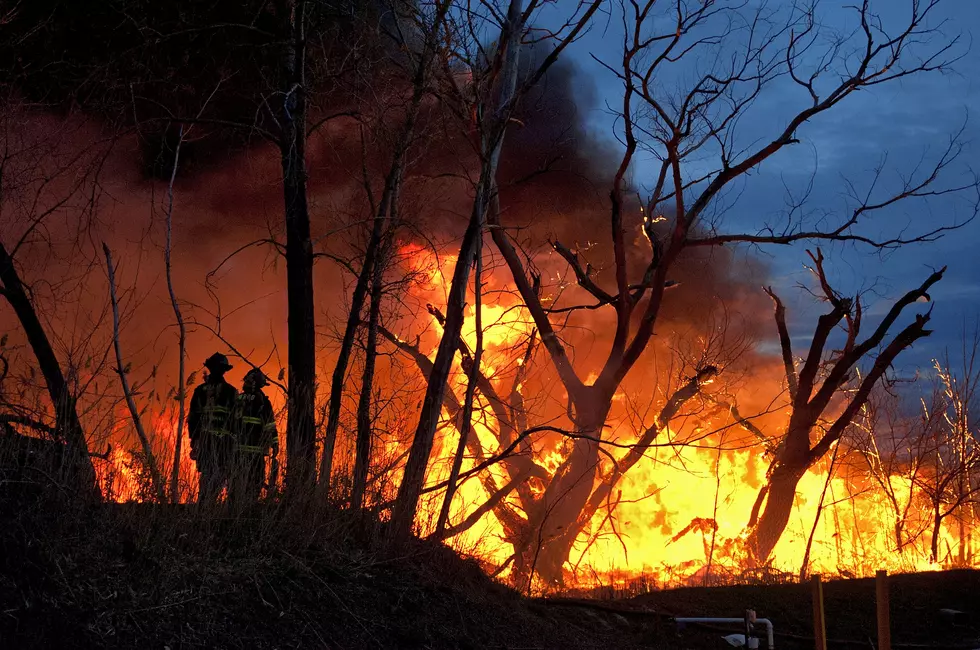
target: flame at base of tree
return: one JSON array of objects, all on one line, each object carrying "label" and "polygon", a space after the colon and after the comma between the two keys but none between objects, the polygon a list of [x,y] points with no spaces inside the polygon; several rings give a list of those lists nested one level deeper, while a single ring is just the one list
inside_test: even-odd
[{"label": "flame at base of tree", "polygon": [[[120,503],[131,502],[149,502],[154,500],[150,485],[150,474],[145,458],[131,432],[127,420],[122,417],[123,426],[118,427],[113,433],[107,456],[102,462],[96,462],[97,480],[106,499]],[[176,499],[168,495],[172,501],[183,503],[193,502],[196,498],[198,486],[196,466],[190,455],[189,444],[183,444],[181,452],[181,461],[179,475],[179,493]],[[153,418],[150,434],[158,450],[173,450],[177,428],[176,418],[171,414],[158,414]],[[168,477],[172,469],[169,464],[159,468]]]},{"label": "flame at base of tree", "polygon": [[[760,490],[767,484],[772,452],[730,423],[726,427],[706,417],[682,432],[662,431],[657,446],[647,449],[644,459],[627,472],[576,539],[562,569],[564,587],[615,585],[623,587],[645,580],[656,585],[699,585],[762,579],[801,579],[809,574],[868,576],[881,569],[897,572],[980,565],[973,532],[979,522],[970,497],[960,505],[939,504],[949,519],[937,523],[932,512],[937,501],[925,487],[939,470],[929,466],[929,458],[894,463],[889,472],[873,471],[874,455],[847,436],[804,474],[797,487],[789,523],[766,564],[759,566],[747,546],[752,514],[761,504]],[[503,395],[509,376],[494,366],[521,365],[525,359],[509,350],[532,336],[532,326],[517,302],[503,299],[484,307],[487,346],[485,374]],[[492,570],[506,577],[515,565],[520,542],[494,512],[488,511],[470,528],[452,538],[451,544],[486,561]],[[448,412],[426,482],[436,487],[445,481],[459,435],[452,414]],[[453,522],[466,522],[493,496],[477,475],[464,483],[454,499]],[[629,422],[611,417],[607,425],[612,432],[633,431],[607,440],[613,444],[600,462],[599,479],[612,473],[613,464],[639,436]],[[484,459],[500,452],[500,442],[494,432],[502,425],[483,395],[475,427]],[[559,435],[542,439],[527,447],[537,464],[553,474],[564,457],[566,440]],[[430,492],[417,519],[423,535],[432,533],[444,490]],[[549,541],[542,530],[530,546],[531,569]],[[497,486],[506,485],[509,474],[497,464],[487,469]],[[471,350],[475,341],[471,308],[462,339]],[[461,396],[467,379],[461,369],[451,379],[451,390]],[[512,512],[520,512],[521,500],[512,491],[505,500]],[[774,431],[784,431],[788,413],[776,413]],[[438,290],[444,274],[432,272],[426,278]],[[475,455],[469,454],[462,473],[478,464]],[[537,589],[553,586],[534,579]],[[700,430],[722,432],[702,436]],[[543,489],[532,481],[531,491]]]},{"label": "flame at base of tree", "polygon": [[[915,496],[907,518],[901,522],[905,535],[900,549],[895,534],[897,515],[886,494],[869,476],[858,451],[842,452],[847,458],[835,466],[829,483],[830,459],[818,464],[801,479],[790,521],[767,567],[753,567],[744,547],[746,522],[760,487],[764,484],[767,465],[754,450],[719,451],[716,440],[678,449],[660,448],[624,478],[611,510],[596,514],[592,527],[578,538],[566,569],[568,587],[612,586],[627,589],[646,584],[657,586],[724,584],[755,579],[796,579],[804,572],[865,578],[884,568],[892,572],[921,571],[980,565],[976,517],[967,506],[942,525],[939,562],[930,560],[931,518],[923,495]],[[107,461],[98,465],[105,495],[118,502],[149,500],[147,474],[137,453],[114,447]],[[489,512],[474,526],[447,543],[493,568],[504,564],[513,552],[499,521]],[[426,483],[439,484],[447,477],[455,444],[454,431],[447,431],[440,439]],[[462,519],[485,501],[486,495],[476,480],[464,482],[454,498],[454,520]],[[418,520],[422,534],[433,531],[443,491],[429,492]],[[182,467],[182,501],[193,501],[196,493],[196,469],[188,456]],[[890,476],[893,492],[906,498],[917,491],[908,476]],[[806,568],[801,564],[809,544],[810,550]],[[157,419],[154,427],[159,431],[165,420]]]},{"label": "flame at base of tree", "polygon": [[[609,511],[597,513],[587,531],[580,535],[565,566],[565,587],[613,586],[626,589],[641,584],[664,586],[726,584],[757,580],[795,580],[809,574],[855,577],[869,577],[881,568],[895,573],[980,565],[974,531],[979,523],[968,506],[943,525],[939,535],[941,552],[937,563],[929,559],[932,528],[929,506],[919,494],[901,524],[904,531],[901,548],[896,539],[897,516],[886,494],[870,478],[858,455],[834,467],[828,484],[831,461],[820,462],[800,480],[791,519],[766,567],[754,566],[746,548],[746,524],[760,487],[766,480],[766,466],[753,451],[718,451],[716,443],[673,449],[663,448],[624,478]],[[450,541],[452,546],[483,560],[492,568],[505,564],[514,551],[500,522],[489,512],[475,526]],[[475,480],[454,500],[457,521],[487,499]],[[424,532],[431,531],[443,493],[433,493],[418,521]],[[909,477],[897,475],[889,477],[895,493],[907,496],[916,492]],[[453,446],[446,435],[434,468],[445,467]],[[439,484],[447,472],[433,469],[428,483]]]}]

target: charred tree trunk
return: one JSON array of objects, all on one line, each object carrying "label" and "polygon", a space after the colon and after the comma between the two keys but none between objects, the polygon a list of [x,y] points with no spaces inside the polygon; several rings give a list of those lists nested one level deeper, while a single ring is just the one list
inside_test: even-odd
[{"label": "charred tree trunk", "polygon": [[0,242],[0,294],[7,299],[23,328],[45,381],[55,412],[55,435],[65,441],[67,449],[65,473],[68,478],[79,485],[82,493],[94,495],[98,493],[95,474],[89,455],[83,429],[77,413],[75,397],[71,394],[58,360],[13,262],[4,245]]},{"label": "charred tree trunk", "polygon": [[293,499],[307,493],[314,485],[316,456],[314,420],[316,354],[313,279],[313,255],[307,197],[306,144],[307,98],[305,85],[306,49],[304,27],[306,0],[295,0],[291,5],[290,33],[285,55],[285,77],[280,147],[285,209],[288,320],[288,415],[286,439],[287,453],[286,491]]}]

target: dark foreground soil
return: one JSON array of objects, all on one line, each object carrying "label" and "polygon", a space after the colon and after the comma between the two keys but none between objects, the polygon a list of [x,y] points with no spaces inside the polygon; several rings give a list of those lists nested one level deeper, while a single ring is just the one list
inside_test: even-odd
[{"label": "dark foreground soil", "polygon": [[[727,632],[690,626],[678,631],[671,616],[737,616],[750,607],[776,624],[776,648],[812,648],[811,601],[807,585],[751,586],[663,591],[621,601],[526,599],[487,578],[478,566],[440,545],[418,542],[393,550],[377,542],[384,532],[343,520],[343,516],[205,513],[189,507],[103,506],[80,508],[68,499],[50,498],[29,503],[0,501],[0,648],[147,648],[178,650],[197,648],[707,648],[730,647],[720,638]],[[980,572],[959,571],[893,577],[892,606],[894,647],[980,648]],[[874,648],[874,580],[834,581],[825,586],[829,637],[848,641],[830,646]],[[964,612],[954,623],[941,617],[942,607]]]}]

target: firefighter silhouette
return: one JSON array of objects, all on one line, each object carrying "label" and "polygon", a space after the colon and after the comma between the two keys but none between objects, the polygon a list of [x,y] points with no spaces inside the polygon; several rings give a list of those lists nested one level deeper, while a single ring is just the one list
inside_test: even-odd
[{"label": "firefighter silhouette", "polygon": [[208,372],[203,383],[196,387],[191,400],[188,418],[188,430],[191,443],[191,458],[196,461],[197,470],[200,474],[198,503],[215,503],[228,481],[235,449],[231,426],[237,393],[236,389],[225,381],[224,376],[232,367],[225,355],[216,352],[203,363]]},{"label": "firefighter silhouette", "polygon": [[268,484],[270,491],[275,488],[278,444],[274,410],[269,399],[261,389],[269,383],[264,374],[257,368],[251,370],[245,375],[242,390],[237,396],[233,419],[236,444],[235,457],[235,475],[231,484],[232,498],[237,503],[244,504],[256,502],[265,483],[265,461],[267,453],[272,452],[271,470]]}]

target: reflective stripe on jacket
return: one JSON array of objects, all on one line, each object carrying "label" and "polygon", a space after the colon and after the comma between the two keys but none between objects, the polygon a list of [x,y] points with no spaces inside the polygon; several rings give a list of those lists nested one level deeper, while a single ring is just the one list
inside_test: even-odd
[{"label": "reflective stripe on jacket", "polygon": [[260,390],[239,393],[236,399],[234,418],[234,430],[239,451],[249,453],[264,453],[278,442],[274,410],[267,396]]},{"label": "reflective stripe on jacket", "polygon": [[210,379],[195,389],[191,401],[188,418],[189,437],[193,440],[203,436],[218,438],[222,438],[232,433],[232,413],[236,402],[237,390],[222,379],[214,381]]},{"label": "reflective stripe on jacket", "polygon": [[267,449],[266,447],[249,445],[238,445],[238,450],[242,452],[264,454]]}]

